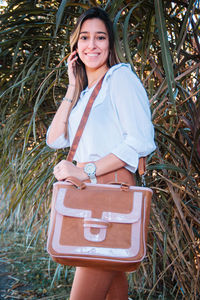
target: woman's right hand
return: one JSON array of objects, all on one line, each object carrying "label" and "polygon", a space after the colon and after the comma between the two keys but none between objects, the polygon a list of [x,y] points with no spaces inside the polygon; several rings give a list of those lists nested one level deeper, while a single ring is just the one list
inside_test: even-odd
[{"label": "woman's right hand", "polygon": [[67,60],[68,66],[68,71],[69,85],[74,85],[75,87],[75,80],[76,76],[75,71],[76,62],[78,58],[77,54],[77,50],[76,50],[72,52],[69,56]]}]

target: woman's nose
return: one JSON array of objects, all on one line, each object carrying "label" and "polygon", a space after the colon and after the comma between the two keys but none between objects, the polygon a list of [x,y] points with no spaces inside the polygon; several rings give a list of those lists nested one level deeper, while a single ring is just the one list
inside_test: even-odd
[{"label": "woman's nose", "polygon": [[88,48],[92,49],[95,48],[96,44],[95,43],[95,39],[93,38],[92,37],[89,41]]}]

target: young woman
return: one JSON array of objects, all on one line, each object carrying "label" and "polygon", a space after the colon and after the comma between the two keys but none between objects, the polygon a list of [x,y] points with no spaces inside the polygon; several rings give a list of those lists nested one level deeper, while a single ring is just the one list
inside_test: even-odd
[{"label": "young woman", "polygon": [[[137,170],[139,158],[147,155],[155,150],[154,133],[147,95],[140,81],[132,71],[129,64],[120,63],[115,50],[114,36],[112,24],[105,11],[99,8],[91,8],[81,15],[71,36],[70,42],[72,51],[68,59],[68,69],[69,85],[65,96],[53,119],[47,134],[47,144],[54,149],[67,147],[71,145],[80,121],[87,103],[94,88],[100,79],[105,75],[100,91],[96,98],[81,138],[74,158],[77,162],[77,165],[62,159],[54,168],[54,174],[57,180],[63,180],[70,176],[74,176],[83,181],[97,179],[97,182],[104,183],[119,180],[134,185],[134,174]],[[100,269],[77,267],[69,300],[128,300],[128,285],[125,273]]]}]

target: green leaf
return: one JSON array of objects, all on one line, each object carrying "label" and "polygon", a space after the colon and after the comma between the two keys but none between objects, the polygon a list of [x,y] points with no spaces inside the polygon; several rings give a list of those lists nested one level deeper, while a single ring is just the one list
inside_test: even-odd
[{"label": "green leaf", "polygon": [[119,34],[118,29],[118,22],[121,14],[124,9],[123,7],[117,14],[114,19],[113,24],[113,28],[115,37],[116,45],[116,50],[119,58],[121,62],[125,62],[125,58],[122,55],[123,51],[121,46]]},{"label": "green leaf", "polygon": [[141,1],[140,1],[131,8],[128,14],[125,19],[123,30],[123,34],[124,48],[126,54],[127,60],[131,65],[134,72],[135,72],[135,69],[133,64],[133,60],[131,55],[130,46],[129,48],[128,33],[128,28],[131,15],[134,10],[143,3],[144,0],[143,0]]},{"label": "green leaf", "polygon": [[190,23],[189,19],[191,12],[191,10],[195,2],[195,0],[190,0],[189,4],[187,8],[186,14],[185,14],[183,22],[181,23],[180,32],[178,36],[178,38],[176,44],[176,49],[180,49],[177,51],[178,53],[179,54],[181,46],[183,43],[183,38],[185,34],[187,31],[187,25],[189,21]]},{"label": "green leaf", "polygon": [[172,164],[157,164],[153,165],[150,165],[146,168],[149,170],[168,170],[180,173],[186,175],[187,175],[187,172],[185,170],[178,167]]},{"label": "green leaf", "polygon": [[163,6],[162,5],[162,1],[159,0],[155,0],[155,4],[156,22],[158,29],[158,33],[161,45],[161,50],[163,65],[165,71],[168,87],[169,95],[172,103],[175,104],[175,99],[174,94],[176,83],[175,85],[173,66],[172,58],[169,46],[167,30],[166,29]]},{"label": "green leaf", "polygon": [[59,7],[58,11],[56,15],[56,26],[54,34],[54,38],[56,38],[56,35],[62,19],[63,15],[65,10],[66,4],[68,0],[62,0],[62,1]]}]

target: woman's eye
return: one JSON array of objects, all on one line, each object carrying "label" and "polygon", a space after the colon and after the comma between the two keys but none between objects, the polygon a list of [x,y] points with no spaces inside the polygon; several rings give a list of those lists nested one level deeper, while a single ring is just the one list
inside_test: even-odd
[{"label": "woman's eye", "polygon": [[103,36],[99,36],[98,39],[101,40],[105,40],[105,37]]},{"label": "woman's eye", "polygon": [[87,36],[81,36],[80,39],[82,40],[86,40],[87,38]]},{"label": "woman's eye", "polygon": [[[79,39],[84,41],[89,39],[89,37],[87,36],[81,35]],[[96,39],[99,40],[105,40],[106,39],[105,36],[97,36]]]}]

